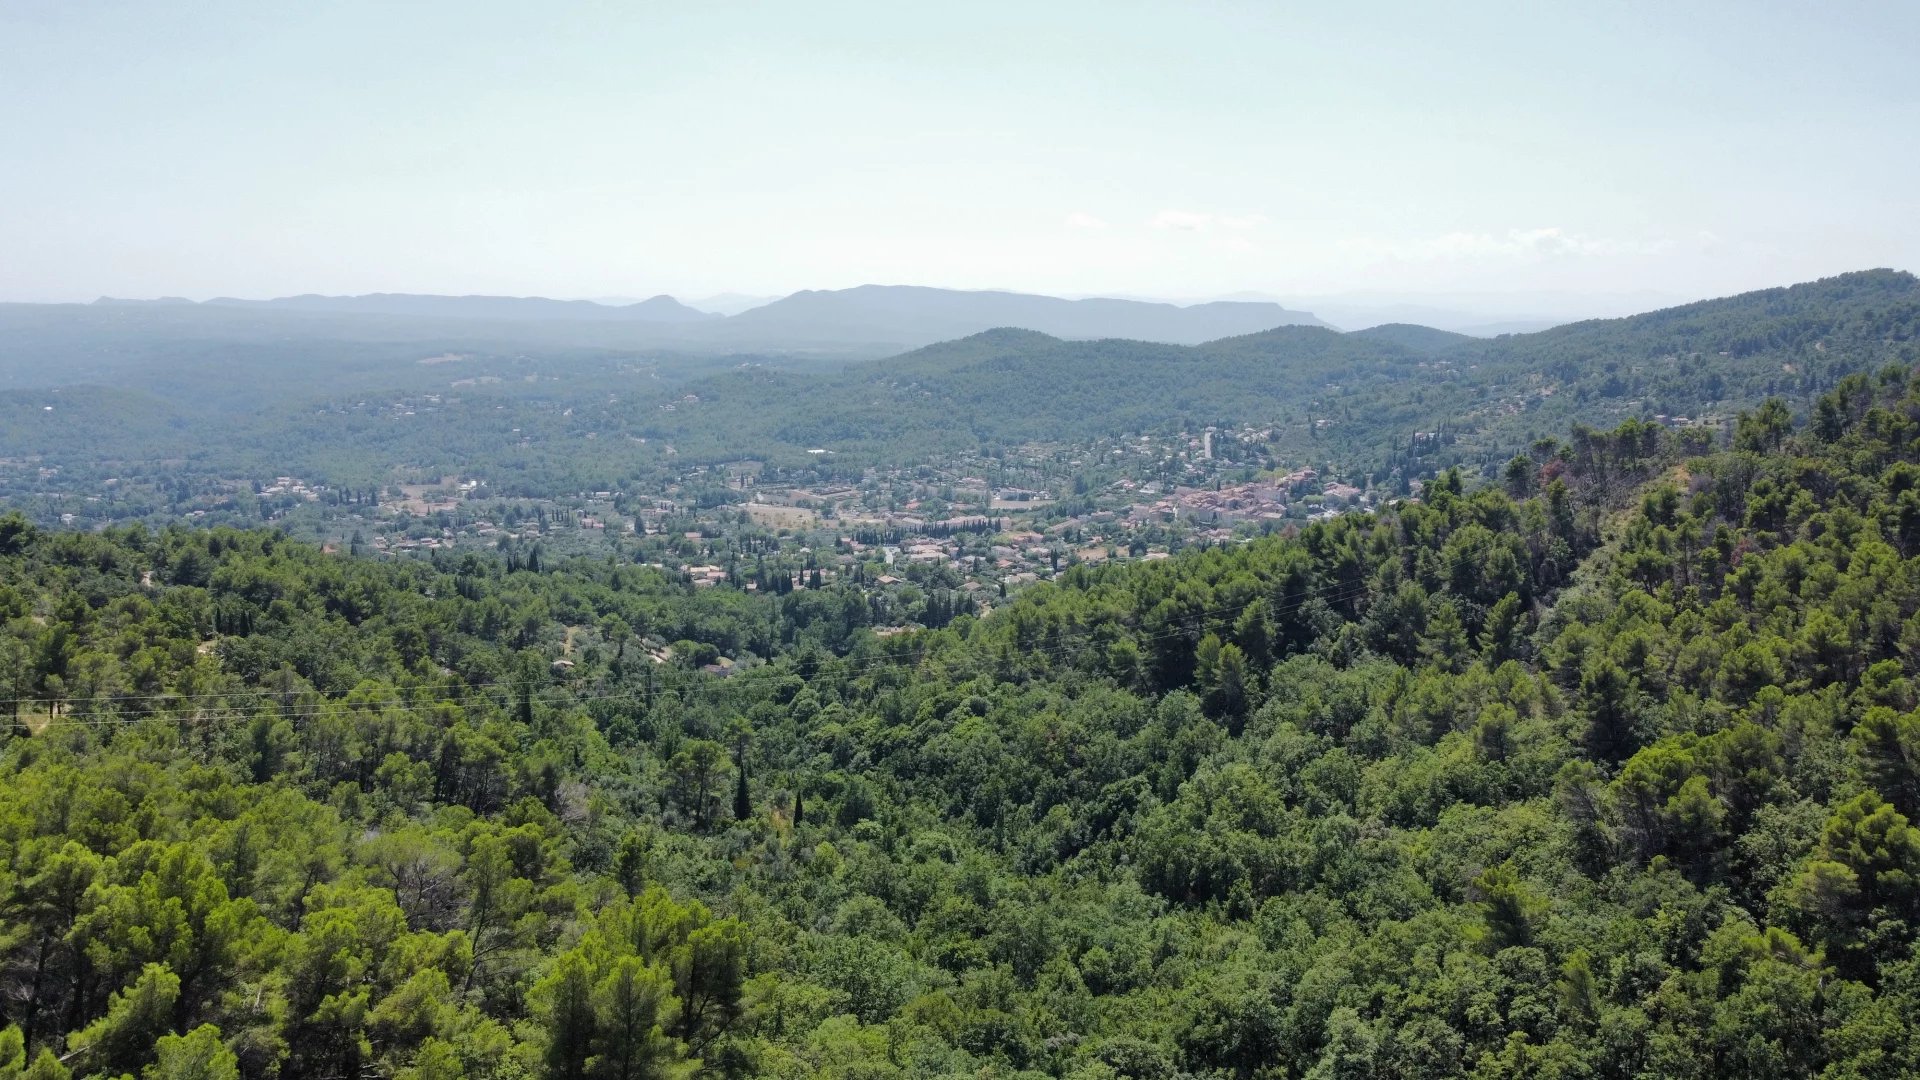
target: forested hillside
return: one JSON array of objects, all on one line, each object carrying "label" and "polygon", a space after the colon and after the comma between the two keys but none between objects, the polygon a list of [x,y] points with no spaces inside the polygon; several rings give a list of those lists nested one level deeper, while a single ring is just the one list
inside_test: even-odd
[{"label": "forested hillside", "polygon": [[121,500],[132,487],[167,489],[296,475],[332,486],[377,486],[400,476],[477,475],[519,497],[655,487],[673,470],[749,458],[803,467],[830,451],[841,469],[918,464],[981,449],[1221,427],[1256,432],[1270,457],[1405,487],[1453,464],[1478,473],[1578,422],[1601,427],[1668,416],[1717,427],[1774,394],[1800,414],[1846,374],[1920,362],[1920,283],[1911,274],[1882,270],[1489,341],[1404,325],[1346,334],[1316,326],[1288,326],[1190,347],[1124,340],[1074,341],[1001,328],[894,357],[848,364],[849,353],[702,354],[620,341],[601,323],[486,323],[311,315],[266,315],[243,309],[0,307],[0,481],[15,497],[46,492]]},{"label": "forested hillside", "polygon": [[643,421],[644,434],[673,440],[685,452],[778,454],[811,447],[893,458],[945,447],[1091,438],[1120,431],[1194,431],[1209,425],[1261,428],[1283,458],[1334,463],[1353,472],[1429,471],[1437,461],[1411,462],[1409,450],[1419,432],[1443,435],[1446,449],[1436,464],[1489,468],[1537,439],[1563,435],[1573,423],[1610,427],[1627,418],[1683,417],[1717,424],[1775,394],[1802,411],[1846,374],[1920,362],[1920,280],[1905,272],[1869,271],[1620,319],[1600,320],[1488,341],[1403,325],[1344,334],[1318,327],[1290,326],[1188,348],[1131,341],[1065,341],[1025,331],[998,330],[853,367],[838,377],[755,369],[717,375],[691,384],[697,402]]},{"label": "forested hillside", "polygon": [[[602,559],[533,566],[480,555],[391,563],[323,553],[264,531],[52,532],[0,518],[0,668],[12,723],[0,766],[0,1073],[36,1077],[555,1077],[735,1076],[1436,1077],[1908,1076],[1920,1071],[1920,828],[1920,617],[1920,380],[1900,366],[1839,380],[1798,431],[1781,401],[1743,414],[1723,447],[1639,423],[1537,444],[1485,488],[1443,475],[1416,504],[1155,563],[1083,569],[939,630],[875,636],[870,601],[837,585],[764,598]],[[719,651],[746,660],[729,679],[695,670]]]}]

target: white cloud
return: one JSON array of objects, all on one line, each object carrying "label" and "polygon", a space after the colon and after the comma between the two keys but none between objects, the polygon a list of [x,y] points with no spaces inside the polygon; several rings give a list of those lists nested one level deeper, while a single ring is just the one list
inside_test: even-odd
[{"label": "white cloud", "polygon": [[1657,254],[1673,247],[1669,240],[1632,240],[1596,236],[1555,227],[1512,229],[1502,234],[1467,232],[1454,232],[1407,242],[1389,242],[1365,238],[1346,245],[1365,254],[1405,261],[1528,261],[1565,257],[1603,257]]},{"label": "white cloud", "polygon": [[1110,225],[1107,221],[1091,214],[1076,211],[1067,215],[1063,223],[1066,227],[1078,229],[1097,230],[1107,229]]},{"label": "white cloud", "polygon": [[1233,215],[1206,213],[1175,209],[1163,209],[1148,221],[1152,228],[1199,232],[1216,228],[1234,232],[1244,232],[1268,223],[1268,218],[1262,214]]},{"label": "white cloud", "polygon": [[1185,231],[1200,231],[1212,223],[1212,215],[1179,210],[1168,209],[1160,211],[1148,222],[1155,229],[1171,229]]}]

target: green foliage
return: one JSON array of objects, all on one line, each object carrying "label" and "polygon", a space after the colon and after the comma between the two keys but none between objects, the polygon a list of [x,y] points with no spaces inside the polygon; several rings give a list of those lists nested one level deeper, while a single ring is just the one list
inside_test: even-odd
[{"label": "green foliage", "polygon": [[[1118,340],[1068,341],[1022,330],[994,330],[885,359],[799,352],[747,358],[640,347],[616,326],[532,324],[452,331],[441,322],[373,323],[195,308],[191,313],[63,306],[0,305],[0,378],[17,389],[0,391],[0,458],[35,462],[0,478],[0,491],[51,522],[64,508],[94,522],[164,521],[193,509],[238,523],[293,505],[232,487],[236,479],[265,483],[289,473],[328,485],[341,507],[366,507],[398,471],[430,483],[455,473],[486,477],[495,496],[544,498],[567,492],[661,490],[691,465],[753,459],[842,479],[868,465],[912,464],[956,452],[1220,426],[1264,431],[1263,446],[1282,462],[1327,463],[1401,491],[1456,464],[1501,476],[1516,499],[1551,483],[1551,463],[1534,448],[1583,425],[1609,429],[1633,419],[1646,439],[1666,416],[1713,424],[1685,430],[1696,451],[1728,422],[1741,449],[1770,453],[1784,441],[1792,413],[1814,409],[1815,432],[1837,431],[1865,412],[1863,380],[1887,365],[1916,363],[1920,286],[1911,275],[1879,269],[1649,313],[1485,340],[1402,326],[1346,334],[1292,325],[1190,347]],[[740,498],[722,486],[687,485],[683,497],[705,508]],[[1851,378],[1848,393],[1822,409],[1815,400]],[[46,386],[60,386],[57,410],[49,413]]]},{"label": "green foliage", "polygon": [[167,1034],[155,1043],[156,1061],[142,1073],[143,1080],[239,1080],[238,1058],[222,1043],[219,1028],[207,1023],[183,1035]]},{"label": "green foliage", "polygon": [[[1070,569],[976,619],[883,639],[838,614],[784,636],[764,633],[771,598],[689,587],[642,568],[560,560],[536,574],[481,557],[400,565],[325,554],[267,532],[16,531],[0,598],[21,716],[0,761],[0,1076],[610,1078],[695,1075],[1426,1076],[1905,1075],[1920,1065],[1910,1017],[1920,1010],[1920,830],[1914,823],[1920,563],[1902,501],[1920,487],[1920,388],[1900,372],[1834,389],[1805,431],[1752,419],[1744,447],[1713,454],[1638,420],[1551,448],[1523,498],[1444,473],[1414,503],[1159,562]],[[727,679],[620,645],[622,634],[754,654]]]}]

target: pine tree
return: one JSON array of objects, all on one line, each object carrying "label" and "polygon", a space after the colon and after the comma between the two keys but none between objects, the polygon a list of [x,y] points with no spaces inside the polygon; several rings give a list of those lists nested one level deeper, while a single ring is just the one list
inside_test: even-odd
[{"label": "pine tree", "polygon": [[531,997],[546,1034],[546,1063],[549,1076],[556,1080],[583,1080],[597,1032],[597,1018],[594,1007],[592,974],[586,959],[577,951],[564,954],[551,973],[534,986]]},{"label": "pine tree", "polygon": [[647,846],[646,837],[636,830],[629,830],[621,839],[616,851],[614,876],[630,898],[639,895],[645,885]]}]

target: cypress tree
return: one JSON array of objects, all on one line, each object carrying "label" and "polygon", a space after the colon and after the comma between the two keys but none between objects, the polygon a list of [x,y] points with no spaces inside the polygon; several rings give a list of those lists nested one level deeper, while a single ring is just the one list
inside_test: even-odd
[{"label": "cypress tree", "polygon": [[748,771],[743,750],[737,754],[737,777],[733,808],[735,819],[744,821],[751,815],[751,808]]}]

